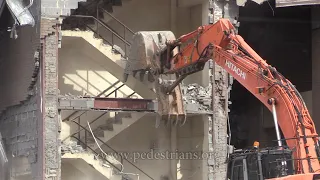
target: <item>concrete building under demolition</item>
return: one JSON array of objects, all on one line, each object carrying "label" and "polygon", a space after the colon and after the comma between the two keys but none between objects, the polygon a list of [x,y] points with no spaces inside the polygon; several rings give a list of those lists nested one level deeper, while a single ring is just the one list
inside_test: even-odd
[{"label": "concrete building under demolition", "polygon": [[[124,71],[130,52],[133,34],[140,31],[172,31],[176,38],[192,31],[205,24],[211,24],[222,18],[226,18],[239,25],[238,32],[252,48],[291,81],[301,93],[320,132],[320,113],[317,109],[320,104],[320,51],[316,50],[320,47],[320,2],[316,0],[114,0],[61,1],[59,0],[25,1],[0,0],[0,75],[0,100],[0,131],[7,160],[2,158],[0,173],[3,180],[34,180],[43,179],[52,180],[131,179],[154,180],[197,179],[224,180],[226,176],[228,143],[240,149],[251,145],[258,140],[261,146],[275,145],[276,136],[271,113],[252,95],[220,67],[209,61],[203,71],[188,76],[182,83],[183,99],[187,114],[186,122],[181,126],[157,120],[157,94],[145,84],[141,74],[134,76],[130,75],[124,83]],[[189,158],[190,153],[197,155]]]}]

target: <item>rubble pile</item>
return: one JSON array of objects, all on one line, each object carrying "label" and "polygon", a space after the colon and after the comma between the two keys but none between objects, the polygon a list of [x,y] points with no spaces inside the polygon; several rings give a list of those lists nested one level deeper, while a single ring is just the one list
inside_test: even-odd
[{"label": "rubble pile", "polygon": [[90,96],[86,94],[82,96],[83,95],[74,95],[70,93],[63,95],[59,95],[59,99],[64,100],[81,99],[84,98],[89,98]]},{"label": "rubble pile", "polygon": [[207,87],[203,87],[198,84],[194,83],[186,86],[182,86],[182,88],[183,98],[186,110],[191,111],[197,112],[200,111],[212,111],[212,99],[211,95],[212,93],[212,89],[211,85]]}]

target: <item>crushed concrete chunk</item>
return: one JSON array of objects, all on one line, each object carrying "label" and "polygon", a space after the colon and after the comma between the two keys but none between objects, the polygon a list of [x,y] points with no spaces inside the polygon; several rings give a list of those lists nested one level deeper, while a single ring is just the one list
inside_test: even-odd
[{"label": "crushed concrete chunk", "polygon": [[195,84],[190,84],[186,86],[182,85],[183,98],[185,106],[188,111],[202,111],[211,112],[212,110],[212,90],[211,85],[207,87],[203,87],[198,84],[194,83]]},{"label": "crushed concrete chunk", "polygon": [[[238,6],[245,6],[246,2],[248,1],[246,0],[237,0],[236,2]],[[268,0],[251,0],[254,2],[260,5],[264,2]]]},{"label": "crushed concrete chunk", "polygon": [[77,142],[73,141],[69,141],[68,144],[62,143],[61,146],[61,150],[62,154],[69,153],[73,154],[82,152],[86,152],[85,151],[82,147],[83,146],[78,145]]}]

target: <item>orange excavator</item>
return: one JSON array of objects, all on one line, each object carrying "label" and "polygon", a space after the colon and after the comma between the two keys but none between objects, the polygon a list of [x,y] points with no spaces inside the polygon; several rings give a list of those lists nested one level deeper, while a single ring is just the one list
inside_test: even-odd
[{"label": "orange excavator", "polygon": [[[228,178],[232,180],[261,180],[266,179],[289,180],[309,180],[320,179],[319,146],[318,136],[314,123],[300,94],[293,84],[263,59],[245,42],[241,36],[237,35],[235,26],[228,19],[220,19],[215,24],[202,26],[190,33],[175,39],[171,31],[137,32],[132,40],[135,46],[131,48],[131,53],[128,60],[127,71],[135,73],[139,71],[149,75],[148,81],[154,81],[159,103],[159,111],[163,116],[176,117],[176,121],[185,116],[185,111],[183,106],[180,83],[183,79],[189,75],[202,70],[208,60],[213,59],[215,63],[224,69],[257,98],[272,112],[276,131],[278,146],[275,147],[235,151],[229,157]],[[159,77],[164,75],[171,78],[165,83]],[[282,139],[279,126],[283,134],[284,140]]]}]

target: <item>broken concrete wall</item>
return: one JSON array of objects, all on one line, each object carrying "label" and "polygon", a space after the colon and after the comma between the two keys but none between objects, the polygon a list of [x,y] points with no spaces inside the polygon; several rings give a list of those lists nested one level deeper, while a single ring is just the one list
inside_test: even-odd
[{"label": "broken concrete wall", "polygon": [[8,157],[9,163],[9,169],[11,178],[19,178],[24,177],[25,180],[32,179],[41,179],[41,171],[38,170],[41,169],[41,157],[42,147],[38,145],[40,140],[38,136],[42,133],[38,133],[41,127],[39,125],[41,120],[39,109],[39,86],[39,81],[34,88],[34,95],[27,100],[21,104],[7,108],[7,109],[1,116],[0,130],[2,134],[4,141],[5,149]]},{"label": "broken concrete wall", "polygon": [[[1,37],[0,50],[0,56],[1,62],[0,69],[1,87],[0,108],[2,112],[0,116],[0,129],[4,142],[4,144],[8,159],[8,172],[6,180],[10,178],[33,179],[41,179],[41,155],[42,149],[39,145],[39,131],[41,132],[39,124],[41,120],[39,111],[40,103],[39,67],[40,32],[40,3],[35,1],[29,9],[33,16],[36,22],[34,27],[28,26],[18,27],[18,39],[10,39],[10,32],[4,32]],[[11,17],[9,11],[5,10],[1,17],[4,21],[0,23],[4,29],[13,25],[13,21],[8,21]]]},{"label": "broken concrete wall", "polygon": [[[57,58],[58,38],[56,30],[51,28],[58,22],[55,20],[41,20],[41,38],[43,38],[43,47],[44,52],[37,52],[40,48],[40,22],[39,13],[33,13],[36,20],[36,27],[22,27],[19,32],[19,38],[15,40],[5,37],[4,41],[8,43],[0,43],[8,46],[1,50],[10,53],[1,53],[3,56],[1,75],[3,84],[2,93],[3,97],[1,98],[5,104],[2,104],[2,109],[6,107],[1,117],[1,131],[5,142],[6,150],[9,154],[10,174],[12,178],[33,179],[59,179],[60,170],[60,162],[58,132],[59,128],[57,118],[57,64],[56,62]],[[44,75],[40,78],[38,73],[39,71],[39,58],[42,58]],[[44,111],[45,115],[44,124],[40,104],[45,106]],[[39,4],[34,3],[35,12],[39,11]],[[43,105],[39,97],[44,94],[44,99]],[[46,84],[41,87],[41,78]],[[43,157],[45,153],[45,164],[42,163]],[[43,166],[45,166],[45,175],[43,175]],[[43,138],[45,138],[45,143],[43,143]],[[40,54],[44,54],[43,58]]]},{"label": "broken concrete wall", "polygon": [[194,83],[186,86],[182,86],[182,90],[185,110],[191,113],[197,113],[199,114],[200,112],[207,113],[212,113],[212,86],[210,85],[206,87],[199,86],[201,85]]},{"label": "broken concrete wall", "polygon": [[61,15],[67,16],[71,14],[71,9],[77,9],[78,7],[78,2],[84,1],[86,0],[70,0],[66,1],[60,0],[41,0],[41,15],[44,17],[57,17]]},{"label": "broken concrete wall", "polygon": [[[5,141],[6,150],[9,155],[10,173],[11,177],[25,179],[59,179],[60,175],[60,161],[58,133],[59,129],[57,117],[57,67],[57,59],[58,37],[56,32],[57,28],[51,28],[57,24],[57,20],[51,20],[41,19],[41,29],[42,47],[37,57],[32,56],[32,61],[33,67],[30,71],[32,80],[27,88],[29,97],[20,104],[6,108],[1,117],[0,130]],[[40,33],[38,40],[40,46]],[[26,47],[27,50],[34,46]],[[43,164],[43,158],[45,158],[45,164]],[[39,58],[41,63],[39,68]],[[42,173],[44,168],[45,174]]]}]

